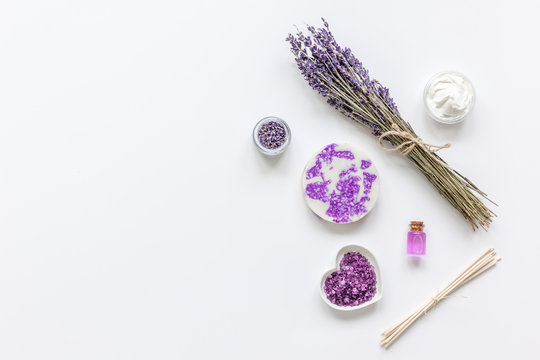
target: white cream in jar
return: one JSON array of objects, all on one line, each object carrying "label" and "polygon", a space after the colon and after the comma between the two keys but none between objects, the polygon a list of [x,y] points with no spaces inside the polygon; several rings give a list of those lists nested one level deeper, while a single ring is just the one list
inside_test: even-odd
[{"label": "white cream in jar", "polygon": [[474,105],[475,97],[475,92],[471,83],[466,77],[459,73],[451,71],[447,71],[435,75],[428,82],[424,91],[424,102],[426,109],[431,117],[440,122],[450,124],[457,123],[463,120],[470,111]]}]

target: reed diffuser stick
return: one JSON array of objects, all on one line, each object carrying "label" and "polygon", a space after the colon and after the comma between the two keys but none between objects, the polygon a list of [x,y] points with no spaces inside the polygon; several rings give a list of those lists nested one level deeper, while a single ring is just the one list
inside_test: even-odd
[{"label": "reed diffuser stick", "polygon": [[497,256],[496,251],[492,248],[488,250],[468,267],[442,290],[438,292],[435,296],[429,299],[425,304],[402,321],[389,329],[382,334],[381,346],[387,348],[411,325],[419,318],[435,306],[439,302],[444,299],[450,294],[457,289],[480,274],[494,266],[501,258]]}]

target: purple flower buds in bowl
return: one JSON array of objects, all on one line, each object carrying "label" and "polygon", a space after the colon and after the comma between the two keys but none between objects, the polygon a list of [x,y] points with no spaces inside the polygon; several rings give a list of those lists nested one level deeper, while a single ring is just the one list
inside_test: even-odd
[{"label": "purple flower buds in bowl", "polygon": [[283,153],[287,148],[290,142],[291,134],[289,127],[285,121],[276,117],[265,117],[258,122],[254,128],[253,133],[253,139],[258,150],[265,155],[274,156]]}]

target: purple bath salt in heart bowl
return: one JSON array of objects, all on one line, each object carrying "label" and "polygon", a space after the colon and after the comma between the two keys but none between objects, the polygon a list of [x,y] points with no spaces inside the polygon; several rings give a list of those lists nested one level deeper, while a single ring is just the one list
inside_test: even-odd
[{"label": "purple bath salt in heart bowl", "polygon": [[345,311],[356,310],[365,307],[374,303],[381,299],[383,291],[381,275],[377,261],[371,252],[362,246],[354,245],[350,245],[341,249],[337,255],[336,268],[328,271],[322,276],[320,288],[321,290],[321,295],[326,304],[335,309]]},{"label": "purple bath salt in heart bowl", "polygon": [[324,220],[340,224],[358,221],[366,215],[374,206],[378,197],[380,180],[377,170],[371,159],[360,150],[350,145],[333,143],[324,147],[309,160],[303,173],[302,184],[305,200],[312,211]]}]

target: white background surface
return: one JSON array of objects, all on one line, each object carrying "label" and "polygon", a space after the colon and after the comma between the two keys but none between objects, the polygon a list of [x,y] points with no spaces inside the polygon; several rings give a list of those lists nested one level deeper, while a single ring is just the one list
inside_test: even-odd
[{"label": "white background surface", "polygon": [[[228,1],[1,1],[0,6],[0,359],[376,359],[531,358],[537,357],[538,289],[538,144],[538,3],[533,1],[368,1],[277,1],[256,3]],[[349,46],[377,79],[390,88],[402,114],[425,140],[433,144],[453,143],[440,154],[500,204],[490,232],[472,231],[461,217],[403,157],[383,152],[369,132],[339,116],[302,79],[284,40],[293,25],[320,25],[319,16],[326,16],[339,43]],[[343,227],[323,222],[308,210],[301,195],[300,174],[308,158],[322,146],[336,140],[358,145],[372,156],[381,175],[381,194],[375,209],[359,223]],[[321,301],[317,288],[322,273],[332,266],[338,249],[347,244],[362,244],[377,256],[382,269],[385,292],[382,301],[362,312],[344,314],[333,311]],[[477,89],[477,104],[472,115],[460,126],[439,126],[424,115],[421,99],[424,84],[431,75],[447,68],[466,73]],[[417,307],[487,248],[494,246],[503,258],[497,267],[458,291],[459,296],[444,301],[386,351],[378,346],[379,333]],[[282,158],[269,160],[257,153],[250,136],[257,119],[274,114],[287,120],[293,132],[292,144]],[[411,263],[405,255],[405,237],[410,219],[425,221],[429,252],[419,264]]]}]

